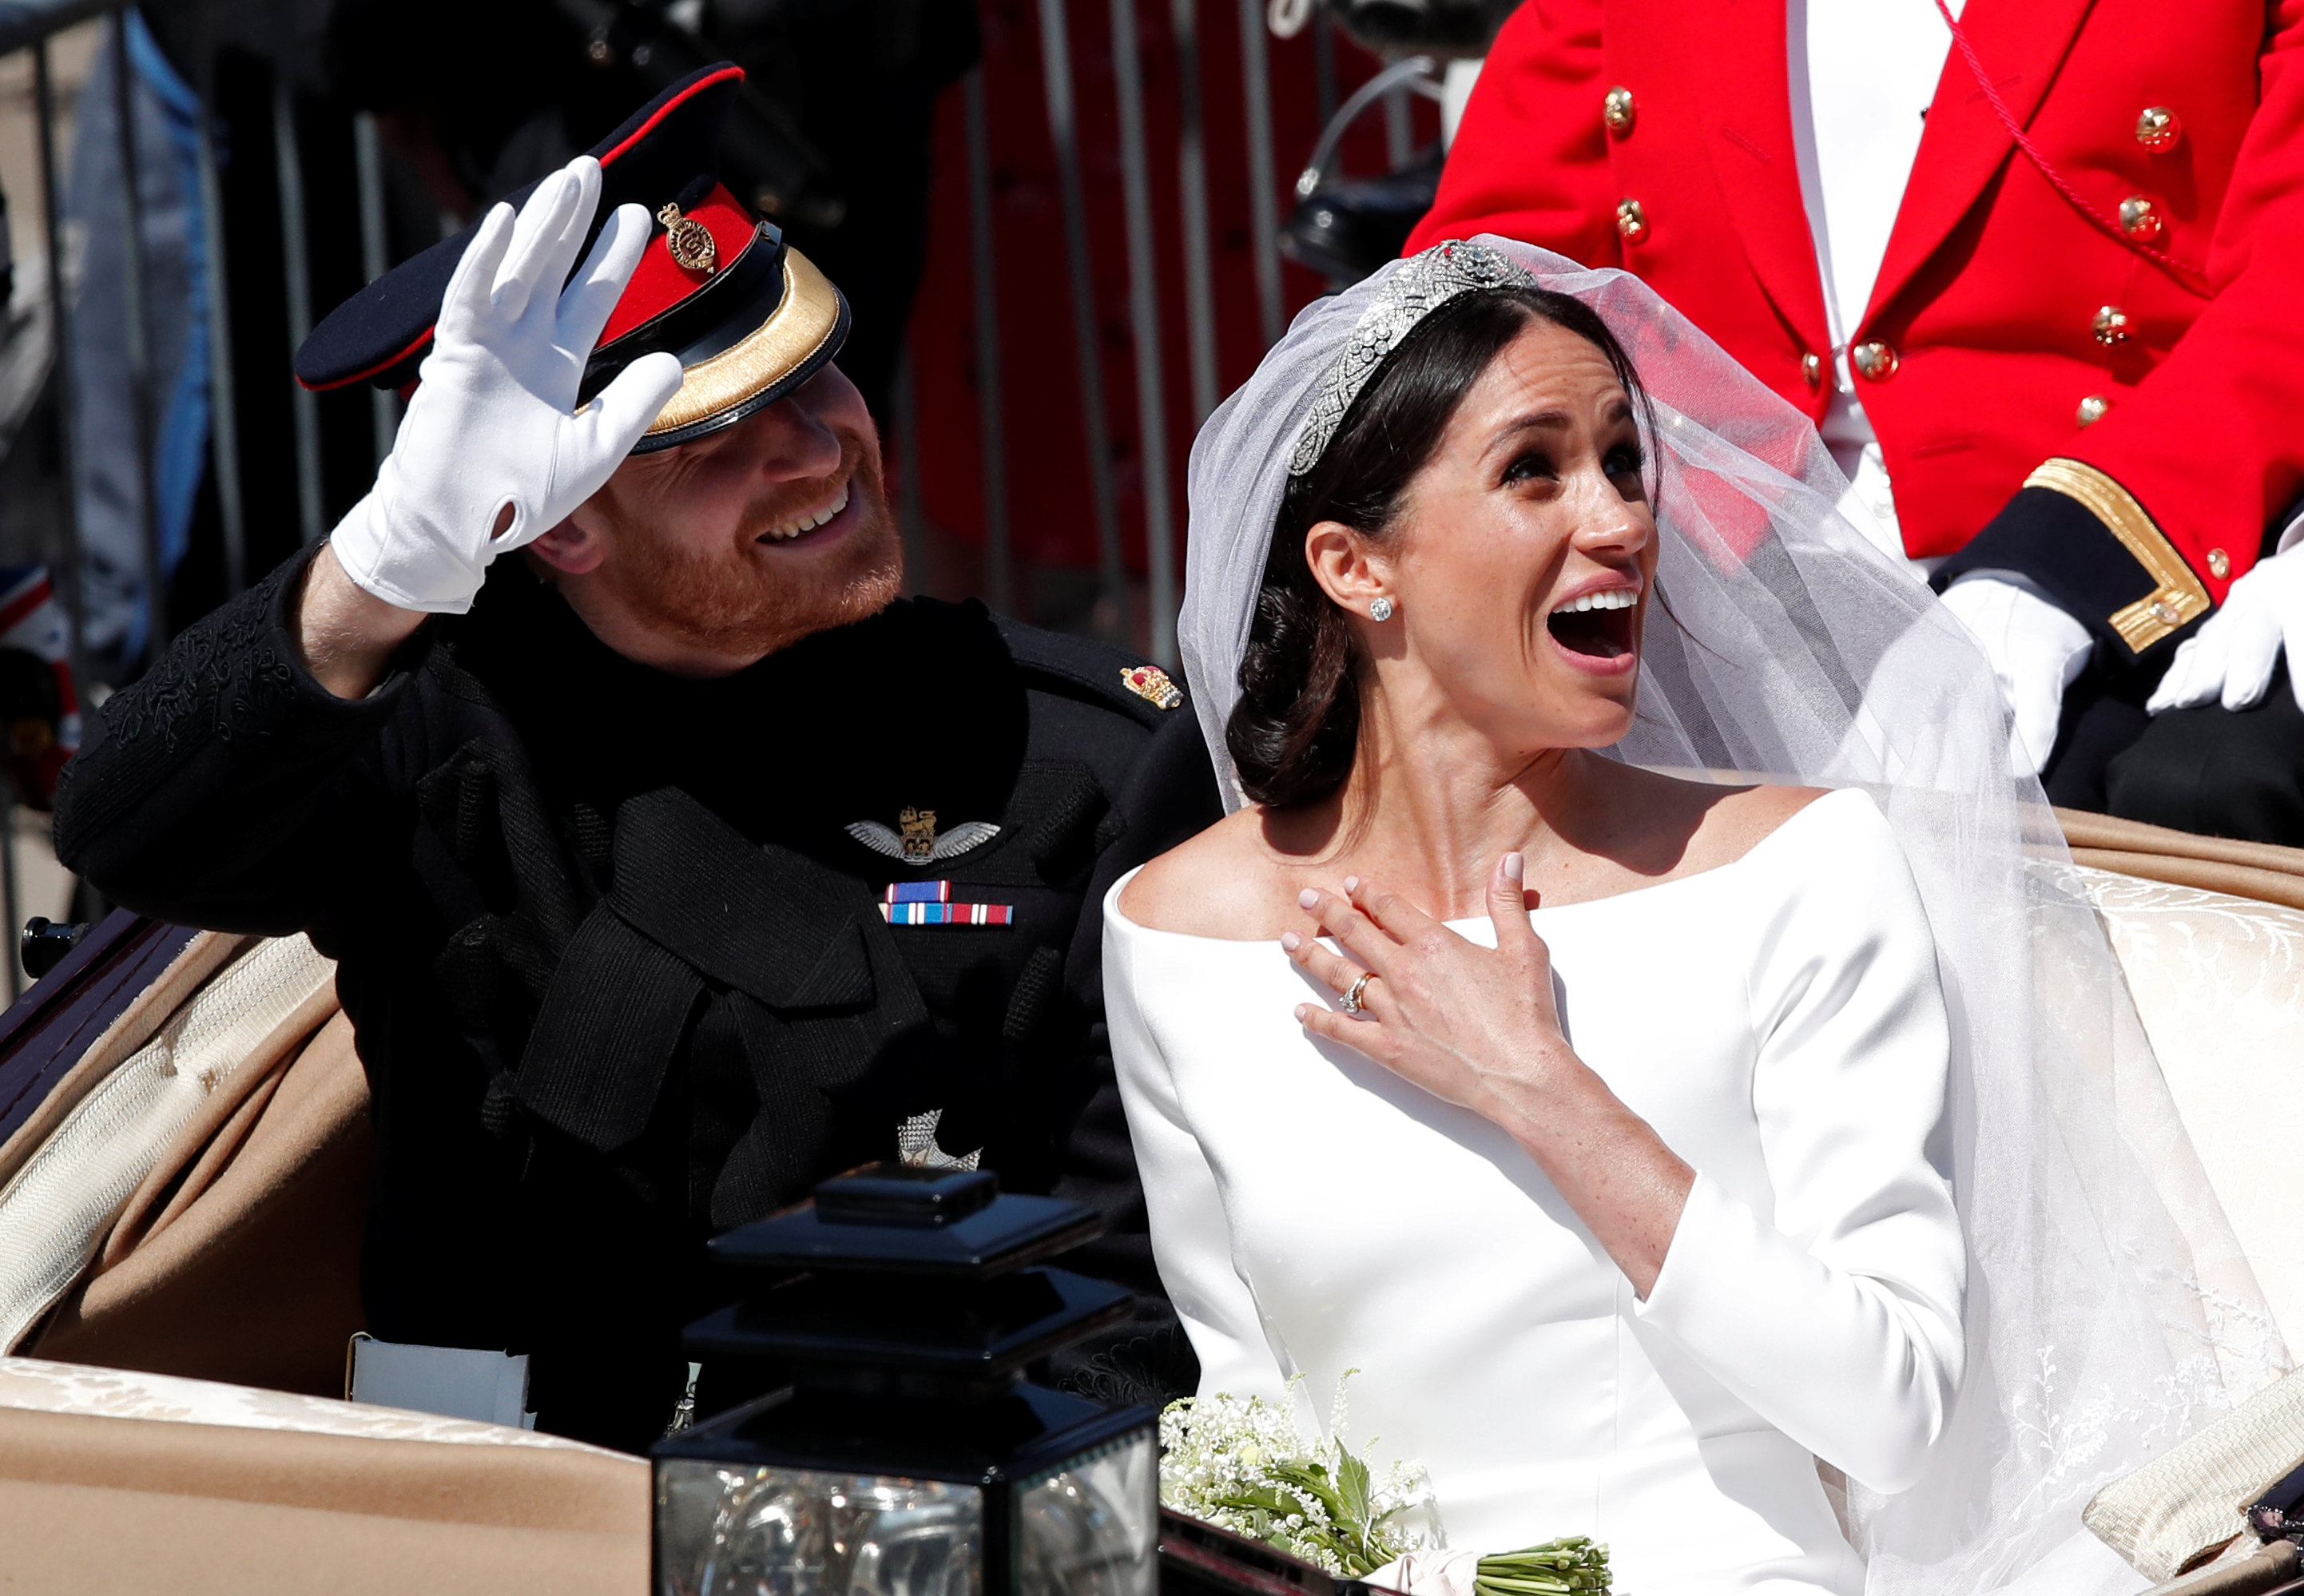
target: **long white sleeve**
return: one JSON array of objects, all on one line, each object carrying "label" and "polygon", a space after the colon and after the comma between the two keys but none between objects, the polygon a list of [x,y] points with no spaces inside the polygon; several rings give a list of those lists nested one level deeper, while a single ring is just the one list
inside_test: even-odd
[{"label": "long white sleeve", "polygon": [[1201,1364],[1199,1392],[1285,1402],[1287,1381],[1266,1341],[1252,1293],[1237,1269],[1231,1244],[1231,1230],[1209,1159],[1187,1122],[1169,1068],[1139,999],[1139,958],[1156,959],[1160,935],[1112,925],[1108,910],[1104,950],[1106,1013],[1114,1066],[1147,1201],[1154,1261]]},{"label": "long white sleeve", "polygon": [[1884,817],[1847,795],[1843,849],[1813,885],[1766,908],[1749,990],[1758,1050],[1752,1094],[1772,1199],[1760,1209],[1700,1169],[1656,1283],[1637,1316],[1662,1330],[1747,1405],[1802,1446],[1875,1490],[1895,1491],[1913,1483],[1944,1423],[1962,1372],[1965,1254],[1941,1145],[1950,1041],[1933,940],[1914,882]]}]

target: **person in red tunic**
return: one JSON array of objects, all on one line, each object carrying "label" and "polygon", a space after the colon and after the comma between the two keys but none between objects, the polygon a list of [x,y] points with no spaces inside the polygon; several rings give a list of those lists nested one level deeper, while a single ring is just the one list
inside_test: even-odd
[{"label": "person in red tunic", "polygon": [[1645,278],[1817,426],[1852,481],[1847,507],[1936,585],[1987,649],[2011,706],[2016,747],[2057,801],[2224,835],[2304,843],[2304,679],[2279,685],[2284,642],[2304,638],[2304,521],[2290,522],[2304,485],[2304,0],[1749,0],[1693,6],[1669,0],[1531,0],[1504,28],[1466,109],[1433,207],[1406,248],[1492,231]]}]

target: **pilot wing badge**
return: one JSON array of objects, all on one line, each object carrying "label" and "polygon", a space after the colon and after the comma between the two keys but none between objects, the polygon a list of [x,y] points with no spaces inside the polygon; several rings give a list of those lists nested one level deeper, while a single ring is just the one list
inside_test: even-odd
[{"label": "pilot wing badge", "polygon": [[924,866],[945,862],[977,848],[996,837],[1002,829],[998,824],[981,821],[961,822],[939,834],[936,811],[906,806],[898,816],[898,830],[873,821],[852,822],[844,828],[854,840],[878,853],[909,866]]}]

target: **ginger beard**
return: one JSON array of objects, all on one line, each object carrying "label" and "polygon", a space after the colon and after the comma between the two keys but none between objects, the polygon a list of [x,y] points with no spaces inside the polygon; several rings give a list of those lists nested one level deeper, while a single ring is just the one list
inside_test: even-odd
[{"label": "ginger beard", "polygon": [[865,619],[887,606],[900,593],[902,546],[886,498],[878,450],[852,434],[842,438],[842,468],[851,501],[830,546],[787,549],[761,540],[763,533],[788,519],[805,499],[822,500],[823,484],[790,485],[772,501],[748,507],[737,527],[724,539],[707,542],[681,536],[658,507],[679,502],[677,495],[646,494],[649,512],[627,513],[623,503],[603,504],[614,530],[613,553],[596,573],[597,583],[650,629],[718,654],[766,655],[820,632]]}]

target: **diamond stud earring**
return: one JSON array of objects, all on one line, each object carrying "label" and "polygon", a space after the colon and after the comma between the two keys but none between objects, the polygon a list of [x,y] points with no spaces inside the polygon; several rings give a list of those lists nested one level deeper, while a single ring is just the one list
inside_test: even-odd
[{"label": "diamond stud earring", "polygon": [[1394,604],[1388,596],[1379,596],[1372,602],[1369,612],[1371,618],[1379,622],[1387,621],[1394,613]]}]

